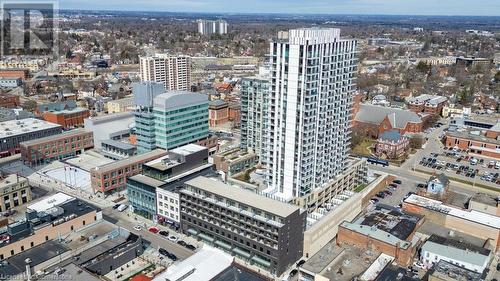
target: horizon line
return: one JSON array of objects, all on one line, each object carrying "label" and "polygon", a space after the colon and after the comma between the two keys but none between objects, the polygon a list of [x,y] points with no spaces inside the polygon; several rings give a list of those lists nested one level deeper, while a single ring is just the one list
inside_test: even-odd
[{"label": "horizon line", "polygon": [[122,10],[110,9],[94,9],[96,10],[81,8],[60,8],[59,11],[73,11],[108,12],[123,12],[158,13],[169,13],[192,14],[201,14],[224,15],[284,15],[305,16],[303,17],[310,16],[318,15],[325,16],[402,16],[425,17],[481,17],[500,18],[500,15],[474,15],[452,14],[448,15],[440,14],[398,14],[386,13],[375,14],[353,13],[300,13],[284,12],[280,13],[272,12],[199,12],[177,11],[171,11],[163,10],[159,11],[145,10],[136,10],[126,9]]}]

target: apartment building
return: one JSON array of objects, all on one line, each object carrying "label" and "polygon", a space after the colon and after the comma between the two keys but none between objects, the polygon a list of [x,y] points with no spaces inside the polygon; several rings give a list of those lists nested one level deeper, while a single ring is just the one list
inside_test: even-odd
[{"label": "apartment building", "polygon": [[140,77],[142,82],[151,81],[163,83],[165,90],[172,90],[189,91],[191,84],[191,60],[190,56],[180,55],[157,54],[153,56],[140,57],[139,65],[140,67]]},{"label": "apartment building", "polygon": [[80,129],[72,131],[64,133],[20,143],[21,155],[22,161],[29,166],[49,163],[55,160],[59,160],[75,156],[82,153],[87,149],[93,148],[93,133],[85,131],[84,129]]},{"label": "apartment building", "polygon": [[344,171],[349,146],[352,100],[355,88],[355,78],[357,71],[357,40],[340,38],[340,30],[331,28],[305,28],[280,32],[277,39],[270,44],[271,82],[268,109],[270,113],[267,128],[267,151],[266,162],[268,169],[267,183],[269,187],[268,192],[286,199],[305,195],[326,184]]},{"label": "apartment building", "polygon": [[209,20],[199,19],[198,21],[197,19],[198,28],[198,32],[203,35],[207,35],[218,34],[222,35],[227,33],[227,27],[228,25],[226,21],[221,19],[215,20]]},{"label": "apartment building", "polygon": [[260,75],[253,77],[243,78],[241,82],[241,147],[255,153],[259,158],[260,163],[264,161],[266,127],[268,123],[268,113],[270,81],[268,76]]},{"label": "apartment building", "polygon": [[181,198],[181,228],[184,233],[200,238],[206,243],[219,248],[250,262],[278,276],[284,272],[302,256],[303,246],[303,233],[305,229],[306,215],[299,207],[269,198],[250,191],[227,185],[214,179],[203,177],[197,177],[185,183],[185,187],[179,191]]}]

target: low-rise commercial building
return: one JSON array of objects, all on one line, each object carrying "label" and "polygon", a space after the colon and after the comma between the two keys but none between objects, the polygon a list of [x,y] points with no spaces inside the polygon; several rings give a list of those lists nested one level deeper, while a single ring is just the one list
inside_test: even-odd
[{"label": "low-rise commercial building", "polygon": [[134,97],[128,97],[126,98],[119,99],[117,100],[113,100],[106,103],[108,114],[118,113],[122,112],[131,111],[135,108]]},{"label": "low-rise commercial building", "polygon": [[463,267],[448,262],[442,259],[433,266],[428,272],[428,281],[484,281],[487,274],[471,271]]},{"label": "low-rise commercial building", "polygon": [[42,116],[44,120],[63,126],[63,128],[68,129],[78,127],[82,127],[84,123],[84,119],[88,118],[90,115],[90,110],[83,108],[77,107],[69,110],[49,111],[43,112]]},{"label": "low-rise commercial building", "polygon": [[157,149],[150,152],[134,156],[108,164],[91,169],[91,186],[94,192],[100,192],[105,193],[123,190],[126,186],[127,178],[142,173],[142,164],[163,156],[167,154],[166,150]]},{"label": "low-rise commercial building", "polygon": [[33,118],[27,118],[20,120],[13,120],[0,122],[0,157],[4,157],[19,153],[20,153],[20,143],[36,139],[59,134],[63,131],[60,125]]},{"label": "low-rise commercial building", "polygon": [[467,210],[447,205],[440,201],[420,196],[413,194],[404,200],[402,207],[405,211],[425,216],[426,220],[443,226],[450,229],[468,234],[488,241],[492,249],[498,249],[500,242],[500,217],[474,210]]},{"label": "low-rise commercial building", "polygon": [[470,199],[468,203],[468,208],[471,210],[475,210],[477,211],[486,213],[500,217],[500,205],[498,199],[498,197],[490,194],[482,193],[475,193]]},{"label": "low-rise commercial building", "polygon": [[9,88],[14,88],[22,85],[23,82],[21,78],[20,77],[16,77],[6,78],[0,77],[0,87]]},{"label": "low-rise commercial building", "polygon": [[29,70],[27,69],[22,69],[10,68],[12,69],[2,68],[4,69],[0,69],[0,77],[7,78],[21,78],[23,81],[29,78]]},{"label": "low-rise commercial building", "polygon": [[4,177],[0,178],[0,213],[10,209],[21,205],[30,202],[32,197],[31,194],[31,189],[28,182],[27,178],[25,178],[15,174],[11,174]]},{"label": "low-rise commercial building", "polygon": [[0,260],[3,260],[54,239],[59,238],[71,232],[85,227],[102,218],[101,211],[81,200],[63,193],[58,193],[32,204],[27,207],[26,216],[25,220],[20,220],[8,225],[5,232],[0,234],[3,242],[0,246]]},{"label": "low-rise commercial building", "polygon": [[278,276],[284,272],[302,256],[303,235],[306,221],[306,214],[297,206],[292,205],[263,196],[253,192],[227,185],[214,179],[203,177],[197,177],[185,183],[185,188],[179,191],[181,195],[181,227],[183,232],[201,239],[205,242],[246,260]]},{"label": "low-rise commercial building", "polygon": [[420,240],[415,234],[416,230],[423,222],[422,217],[403,212],[396,208],[379,204],[373,210],[368,212],[363,216],[352,222],[343,222],[339,227],[339,231],[337,237],[337,243],[340,245],[345,244],[357,246],[367,250],[374,250],[394,257],[397,263],[406,266],[412,263],[414,254],[416,253],[416,249]]},{"label": "low-rise commercial building", "polygon": [[213,160],[217,170],[225,173],[225,178],[234,176],[234,175],[254,166],[258,161],[258,157],[255,153],[249,152],[245,149],[235,148],[224,152],[218,153],[213,156]]},{"label": "low-rise commercial building", "polygon": [[106,157],[115,160],[119,160],[123,159],[128,158],[137,154],[137,147],[129,142],[121,141],[110,139],[101,141],[102,148],[101,153]]},{"label": "low-rise commercial building", "polygon": [[447,148],[455,148],[467,151],[470,153],[484,156],[493,158],[500,159],[500,141],[496,137],[494,138],[487,137],[487,135],[479,131],[475,130],[466,130],[464,131],[450,131],[446,132],[445,137],[444,143]]},{"label": "low-rise commercial building", "polygon": [[79,129],[64,133],[42,138],[20,143],[21,155],[22,161],[29,166],[49,163],[55,160],[59,160],[73,157],[82,153],[87,149],[93,148],[93,133],[85,131],[84,129]]},{"label": "low-rise commercial building", "polygon": [[100,150],[102,148],[101,141],[110,139],[117,140],[124,138],[129,137],[132,129],[134,125],[134,114],[131,112],[125,112],[88,118],[84,119],[84,126],[87,131],[92,131],[94,138],[94,145],[96,149]]},{"label": "low-rise commercial building", "polygon": [[490,250],[460,241],[447,238],[435,235],[433,235],[421,246],[420,258],[426,268],[430,268],[443,259],[448,262],[459,266],[471,271],[482,273],[487,268],[492,257]]},{"label": "low-rise commercial building", "polygon": [[0,107],[7,108],[16,108],[20,106],[20,100],[19,96],[6,94],[2,94],[1,96],[0,94]]},{"label": "low-rise commercial building", "polygon": [[178,191],[183,187],[184,182],[198,176],[206,175],[212,172],[212,164],[208,163],[208,148],[194,144],[189,144],[178,148],[170,150],[167,155],[161,157],[146,163],[142,167],[142,173],[128,179],[127,186],[127,194],[135,213],[148,218],[152,218],[162,224],[169,224],[176,227],[180,226],[180,200]]}]

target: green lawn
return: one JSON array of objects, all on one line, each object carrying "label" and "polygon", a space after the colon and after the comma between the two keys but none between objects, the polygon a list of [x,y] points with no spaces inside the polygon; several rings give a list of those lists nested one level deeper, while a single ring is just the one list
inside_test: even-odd
[{"label": "green lawn", "polygon": [[352,152],[357,155],[364,156],[371,156],[371,152],[369,148],[375,143],[375,140],[367,139],[366,139],[362,141],[362,142],[352,149]]},{"label": "green lawn", "polygon": [[358,185],[358,186],[354,188],[354,192],[358,193],[365,189],[367,185],[365,184],[362,184]]}]

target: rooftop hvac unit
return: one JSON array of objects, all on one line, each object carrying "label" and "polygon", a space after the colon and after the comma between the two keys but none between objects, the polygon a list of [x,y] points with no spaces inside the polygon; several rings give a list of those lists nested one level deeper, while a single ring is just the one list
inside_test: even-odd
[{"label": "rooftop hvac unit", "polygon": [[60,207],[55,206],[55,207],[50,208],[46,210],[46,213],[55,218],[56,217],[57,217],[63,214],[64,212],[64,210]]}]

